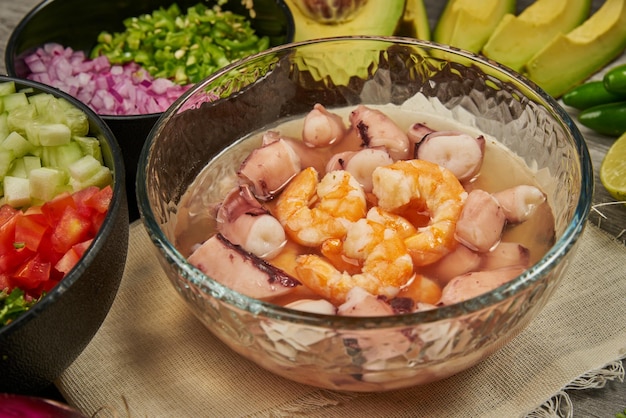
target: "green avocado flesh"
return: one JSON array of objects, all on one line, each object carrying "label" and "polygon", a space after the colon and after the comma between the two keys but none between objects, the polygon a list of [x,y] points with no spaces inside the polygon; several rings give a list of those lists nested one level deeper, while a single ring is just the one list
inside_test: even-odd
[{"label": "green avocado flesh", "polygon": [[430,40],[431,38],[430,24],[423,0],[406,0],[405,10],[395,34],[399,36],[403,36],[415,38],[422,40]]},{"label": "green avocado flesh", "polygon": [[446,44],[476,53],[480,52],[495,28],[506,14],[515,12],[516,0],[485,0],[481,1],[471,0],[448,0],[435,28],[433,34],[433,40],[439,43]]},{"label": "green avocado flesh", "polygon": [[521,71],[524,65],[538,51],[553,39],[557,34],[569,32],[585,21],[589,16],[591,5],[591,0],[537,0],[516,16],[512,14],[505,15],[492,34],[483,48],[482,54],[517,71]]},{"label": "green avocado flesh", "polygon": [[286,4],[292,12],[295,24],[294,42],[325,37],[359,35],[370,35],[389,36],[394,34],[404,12],[405,0],[370,0],[364,3],[357,12],[350,20],[336,24],[322,23],[308,17],[299,9],[294,0],[285,0]]},{"label": "green avocado flesh", "polygon": [[525,66],[522,73],[541,87],[549,94],[557,98],[585,80],[594,73],[606,65],[619,55],[626,47],[626,2],[622,0],[606,0],[604,4],[592,15],[580,25],[566,34],[560,34],[554,37],[552,41],[534,55]]}]

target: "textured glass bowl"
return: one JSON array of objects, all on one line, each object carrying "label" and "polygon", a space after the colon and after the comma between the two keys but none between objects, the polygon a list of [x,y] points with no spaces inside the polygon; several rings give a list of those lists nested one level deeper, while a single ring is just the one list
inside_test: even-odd
[{"label": "textured glass bowl", "polygon": [[[137,196],[142,219],[157,250],[161,264],[177,292],[211,332],[237,352],[265,368],[288,379],[325,388],[355,391],[381,391],[428,383],[467,369],[509,342],[539,313],[565,274],[590,209],[593,183],[590,159],[582,136],[566,112],[550,97],[528,81],[498,65],[468,53],[417,40],[396,38],[351,37],[320,40],[278,47],[230,66],[200,83],[178,100],[156,123],[141,153],[137,175]],[[546,191],[555,216],[556,243],[542,259],[517,278],[486,294],[457,304],[418,313],[388,317],[354,318],[303,313],[256,300],[228,289],[187,263],[175,238],[181,196],[206,163],[239,138],[282,119],[305,115],[317,101],[329,107],[404,103],[417,94],[424,99],[421,111],[454,117],[495,137],[524,159],[529,166],[548,174],[555,182]]]}]

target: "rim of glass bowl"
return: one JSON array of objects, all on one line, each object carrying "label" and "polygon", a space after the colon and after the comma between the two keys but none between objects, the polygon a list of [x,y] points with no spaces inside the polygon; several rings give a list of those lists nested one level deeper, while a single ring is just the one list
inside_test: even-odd
[{"label": "rim of glass bowl", "polygon": [[123,199],[125,180],[125,167],[123,161],[121,148],[111,130],[101,117],[88,106],[74,97],[54,87],[38,82],[7,75],[0,75],[0,82],[13,81],[22,88],[33,88],[42,93],[47,93],[59,98],[63,98],[87,114],[90,122],[95,124],[107,142],[111,152],[113,167],[109,167],[114,171],[113,198],[110,204],[110,208],[95,238],[78,263],[66,276],[27,311],[10,323],[0,328],[0,333],[3,337],[16,330],[26,323],[38,316],[50,305],[60,298],[76,281],[80,279],[87,266],[91,264],[108,238],[113,232],[121,206],[120,200]]},{"label": "rim of glass bowl", "polygon": [[[583,231],[590,210],[593,190],[593,173],[590,156],[583,136],[570,116],[553,98],[531,81],[504,66],[486,58],[467,51],[429,41],[391,36],[339,36],[284,44],[250,56],[221,69],[187,91],[159,118],[142,149],[137,175],[137,197],[143,222],[153,243],[180,275],[212,297],[259,316],[314,326],[327,326],[340,329],[375,329],[384,326],[406,326],[452,318],[478,311],[507,299],[534,284],[550,272],[570,251]],[[189,263],[165,236],[154,216],[147,198],[145,170],[140,169],[147,162],[152,141],[160,126],[180,110],[188,97],[236,67],[265,55],[273,54],[303,45],[341,41],[359,40],[391,42],[438,50],[476,61],[511,78],[528,90],[534,92],[556,119],[572,137],[577,151],[581,173],[581,190],[572,220],[568,223],[561,236],[542,258],[518,277],[491,291],[463,302],[434,309],[412,313],[378,317],[355,317],[309,313],[287,308],[252,298],[235,291],[207,276]]]}]

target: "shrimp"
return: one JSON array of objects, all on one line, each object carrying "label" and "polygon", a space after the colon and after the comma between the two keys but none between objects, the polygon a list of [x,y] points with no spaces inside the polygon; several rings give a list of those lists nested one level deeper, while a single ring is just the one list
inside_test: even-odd
[{"label": "shrimp", "polygon": [[343,254],[350,259],[358,261],[362,265],[361,270],[355,274],[340,270],[327,259],[314,254],[300,255],[297,260],[296,272],[298,277],[308,288],[337,305],[344,303],[350,290],[359,287],[372,294],[389,298],[394,297],[399,291],[413,276],[413,263],[402,238],[396,231],[372,220],[362,218],[353,224],[349,230],[343,242]]},{"label": "shrimp", "polygon": [[388,166],[376,168],[373,173],[373,193],[377,197],[380,208],[395,213],[399,213],[416,208],[425,210],[429,219],[427,225],[419,228],[416,233],[408,237],[404,241],[415,266],[422,266],[434,263],[455,248],[457,243],[454,237],[456,224],[461,212],[467,194],[458,179],[447,169],[431,162],[419,160],[396,161]]},{"label": "shrimp", "polygon": [[327,239],[344,237],[350,225],[357,220],[365,216],[367,206],[365,194],[361,186],[348,172],[340,170],[329,172],[319,182],[317,170],[312,167],[307,167],[294,177],[279,196],[273,209],[274,215],[283,226],[288,236],[299,244],[310,247],[316,247],[322,244]]}]

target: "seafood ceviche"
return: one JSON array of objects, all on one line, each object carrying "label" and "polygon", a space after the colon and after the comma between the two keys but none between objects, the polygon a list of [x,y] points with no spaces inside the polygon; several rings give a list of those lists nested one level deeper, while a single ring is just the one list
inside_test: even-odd
[{"label": "seafood ceviche", "polygon": [[[366,105],[334,111],[317,103],[291,132],[275,126],[261,133],[260,145],[247,151],[231,185],[212,208],[213,230],[190,248],[189,262],[215,280],[248,296],[298,310],[333,315],[378,316],[408,313],[461,302],[491,290],[520,275],[554,243],[554,220],[544,192],[534,182],[530,170],[525,180],[505,181],[513,167],[504,156],[512,153],[492,139],[454,129],[439,129],[416,117]],[[502,166],[499,173],[488,167]],[[537,242],[523,238],[532,236]]]}]

